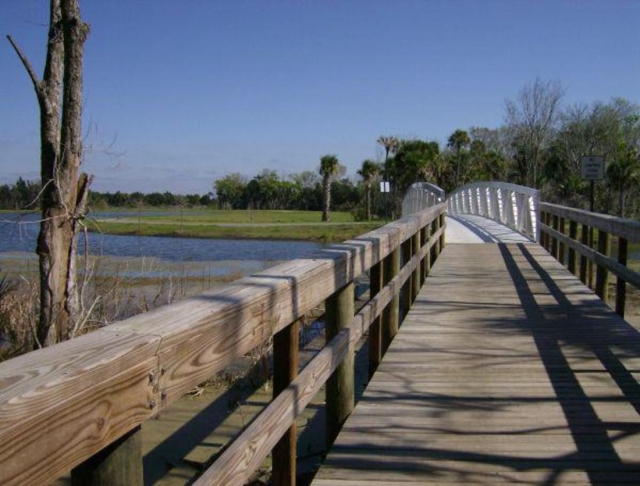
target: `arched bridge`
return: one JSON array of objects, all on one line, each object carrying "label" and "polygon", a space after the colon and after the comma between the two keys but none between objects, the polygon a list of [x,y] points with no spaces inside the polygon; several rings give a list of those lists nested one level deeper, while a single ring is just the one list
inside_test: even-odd
[{"label": "arched bridge", "polygon": [[[466,186],[448,197],[415,195],[403,218],[382,228],[324,250],[307,259],[293,261],[240,280],[220,289],[0,364],[0,484],[45,484],[73,469],[73,484],[143,484],[139,427],[199,383],[249,351],[273,338],[274,399],[237,439],[217,455],[192,484],[245,485],[271,452],[274,484],[296,484],[296,420],[323,386],[326,394],[326,440],[331,447],[313,481],[313,485],[497,484],[637,484],[640,476],[640,333],[624,318],[628,290],[640,287],[640,274],[627,264],[629,244],[640,244],[640,223],[540,202],[532,189],[494,183]],[[320,302],[325,302],[327,343],[303,369],[298,365],[297,321]],[[370,380],[358,403],[354,404],[354,353],[363,342],[368,355]],[[371,292],[357,312],[354,308],[354,278],[368,273]]]}]

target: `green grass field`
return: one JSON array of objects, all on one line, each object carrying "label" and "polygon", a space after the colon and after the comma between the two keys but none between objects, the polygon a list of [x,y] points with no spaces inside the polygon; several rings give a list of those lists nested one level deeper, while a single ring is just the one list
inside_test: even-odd
[{"label": "green grass field", "polygon": [[351,213],[341,212],[331,213],[331,223],[321,223],[321,212],[309,211],[259,211],[237,210],[210,210],[186,215],[161,213],[143,216],[112,219],[99,219],[88,224],[91,230],[111,234],[150,236],[171,236],[209,238],[274,239],[319,241],[320,242],[338,242],[363,234],[384,224],[380,221],[362,223],[354,221]]},{"label": "green grass field", "polygon": [[[208,224],[225,223],[233,224],[250,223],[320,223],[322,213],[318,211],[254,210],[202,210],[195,214],[185,214],[181,216],[177,214],[168,215],[160,211],[157,215],[142,217],[143,221],[151,223],[179,223],[182,219],[183,223],[204,223]],[[350,223],[354,222],[352,214],[347,212],[331,212],[331,222],[342,223]],[[137,217],[119,219],[119,221],[137,222]]]}]

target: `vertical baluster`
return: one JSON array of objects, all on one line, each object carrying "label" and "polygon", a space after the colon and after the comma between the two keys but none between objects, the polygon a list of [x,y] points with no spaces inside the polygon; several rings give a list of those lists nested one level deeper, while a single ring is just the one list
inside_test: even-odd
[{"label": "vertical baluster", "polygon": [[[298,369],[299,327],[298,320],[274,335],[273,344],[273,398],[279,394],[297,377]],[[273,485],[278,486],[294,486],[296,482],[296,464],[297,432],[295,421],[272,450]]]},{"label": "vertical baluster", "polygon": [[141,426],[138,426],[73,469],[71,473],[71,486],[117,486],[122,485],[143,486],[142,438]]},{"label": "vertical baluster", "polygon": [[[326,386],[326,442],[328,447],[332,445],[346,419],[353,409],[355,401],[354,388],[354,352],[350,351],[328,380]],[[325,324],[326,341],[328,342],[341,330],[350,326],[354,316],[354,284],[351,282],[328,298],[325,303]]]},{"label": "vertical baluster", "polygon": [[[382,359],[382,337],[381,316],[378,316],[372,323],[369,329],[369,377],[372,377],[374,373],[377,369]],[[372,266],[370,270],[370,298],[374,297],[379,293],[383,286],[383,268],[382,261]]]},{"label": "vertical baluster", "polygon": [[[412,278],[408,278],[402,286],[401,291],[401,315],[399,319],[399,325],[403,321],[407,314],[411,305],[412,287]],[[412,245],[413,241],[411,237],[401,244],[401,266],[404,267],[410,261],[412,252]]]},{"label": "vertical baluster", "polygon": [[[412,273],[412,292],[411,305],[417,297],[420,290],[422,284],[421,279],[421,263],[418,264]],[[421,243],[422,229],[413,236],[412,251],[412,257],[420,254],[421,248]]]},{"label": "vertical baluster", "polygon": [[[558,240],[555,236],[551,236],[551,253],[553,257],[557,260],[559,259],[559,249]],[[559,217],[554,214],[552,218],[552,228],[558,232],[559,226]]]},{"label": "vertical baluster", "polygon": [[[617,275],[616,288],[616,311],[623,319],[625,314],[626,294],[626,281],[621,277]],[[618,262],[622,265],[627,266],[628,252],[628,243],[626,238],[619,237],[618,242]]]},{"label": "vertical baluster", "polygon": [[[609,270],[602,266],[597,264],[596,277],[596,293],[603,301],[608,302],[609,293],[608,289],[609,279]],[[610,253],[610,235],[600,229],[598,239],[598,252],[608,257]]]},{"label": "vertical baluster", "polygon": [[[573,247],[569,247],[568,252],[568,269],[572,274],[576,275],[576,252]],[[575,220],[570,220],[569,227],[569,236],[573,242],[577,240],[577,232],[578,224]]]},{"label": "vertical baluster", "polygon": [[[560,263],[564,265],[565,261],[566,244],[562,241],[560,240],[558,245],[559,247],[559,257],[558,259]],[[558,231],[564,235],[565,233],[565,218],[563,217],[559,217]]]},{"label": "vertical baluster", "polygon": [[[396,292],[383,312],[382,337],[382,346],[383,354],[387,350],[392,340],[395,336],[399,327],[399,319],[400,297],[399,292]],[[385,286],[398,274],[400,267],[400,248],[396,247],[384,260],[383,281]]]},{"label": "vertical baluster", "polygon": [[[587,257],[581,254],[580,257],[580,264],[579,277],[583,284],[588,285],[588,270],[589,266]],[[581,224],[581,230],[580,241],[583,246],[589,246],[589,241],[590,227],[584,224]]]}]

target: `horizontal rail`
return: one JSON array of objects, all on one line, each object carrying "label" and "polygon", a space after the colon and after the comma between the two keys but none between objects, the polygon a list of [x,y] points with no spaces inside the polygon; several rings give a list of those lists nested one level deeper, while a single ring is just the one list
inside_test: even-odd
[{"label": "horizontal rail", "polygon": [[349,350],[354,350],[358,342],[368,330],[371,324],[381,313],[400,289],[443,233],[444,227],[433,234],[428,244],[403,267],[398,275],[391,280],[387,286],[364,306],[354,318],[350,327],[339,332],[310,362],[286,390],[275,399],[263,410],[259,416],[194,484],[198,486],[220,486],[245,484],[267,456],[278,440],[298,417],[342,361]]},{"label": "horizontal rail", "polygon": [[499,222],[513,229],[535,241],[538,233],[536,208],[538,193],[536,189],[509,183],[490,182],[476,182],[464,185],[449,194],[447,201],[449,214],[468,214],[482,216]]},{"label": "horizontal rail", "polygon": [[162,410],[198,384],[220,371],[301,317],[373,266],[379,264],[406,241],[430,225],[435,225],[431,240],[438,249],[443,238],[442,221],[446,206],[442,203],[418,214],[407,217],[359,237],[323,250],[309,258],[291,261],[237,281],[219,289],[143,314],[69,341],[0,363],[0,484],[48,483],[103,449]]},{"label": "horizontal rail", "polygon": [[640,272],[636,272],[629,268],[621,264],[615,259],[601,253],[572,239],[568,236],[555,230],[553,228],[541,223],[541,230],[556,239],[564,243],[569,247],[598,265],[605,268],[635,287],[640,288]]},{"label": "horizontal rail", "polygon": [[[557,259],[568,267],[569,271],[579,276],[582,282],[591,287],[606,303],[609,298],[609,273],[616,275],[616,296],[615,311],[624,318],[626,302],[626,284],[640,288],[640,272],[635,271],[627,266],[627,244],[640,242],[640,222],[542,202],[538,204],[539,210],[540,243]],[[617,259],[611,256],[612,237],[617,237]],[[566,234],[566,223],[569,223],[569,234]],[[575,254],[580,255],[579,266]],[[597,238],[597,249],[593,247]],[[598,231],[596,239],[595,229]]]},{"label": "horizontal rail", "polygon": [[605,232],[609,234],[624,238],[631,243],[640,243],[640,221],[633,220],[597,213],[544,202],[539,202],[538,206],[540,212],[547,212],[553,215],[575,221],[578,223],[592,227]]}]

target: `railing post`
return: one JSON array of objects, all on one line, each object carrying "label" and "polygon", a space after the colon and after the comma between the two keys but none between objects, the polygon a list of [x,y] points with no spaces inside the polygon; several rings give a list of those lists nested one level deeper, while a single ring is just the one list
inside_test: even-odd
[{"label": "railing post", "polygon": [[[415,301],[419,293],[422,284],[421,279],[420,264],[414,269],[412,275],[412,288],[411,305]],[[413,237],[412,250],[412,257],[420,253],[421,249],[421,242],[422,230],[419,230]]]},{"label": "railing post", "polygon": [[[298,369],[299,329],[298,320],[274,335],[273,342],[273,398],[278,395],[297,377]],[[272,450],[272,481],[275,486],[294,486],[296,482],[296,463],[297,433],[295,420],[291,426]]]},{"label": "railing post", "polygon": [[[559,241],[558,248],[559,246],[559,257],[558,259],[560,263],[564,265],[565,261],[565,257],[566,245],[563,241]],[[558,231],[564,235],[565,233],[565,218],[560,216],[559,220]]]},{"label": "railing post", "polygon": [[[441,253],[444,248],[446,243],[445,236],[445,232],[443,231],[439,239],[439,248],[438,255]],[[438,229],[443,228],[444,228],[446,223],[445,220],[445,215],[446,214],[442,213],[438,216],[439,226],[438,224]]]},{"label": "railing post", "polygon": [[[383,312],[382,331],[382,348],[384,354],[398,330],[399,326],[399,317],[400,297],[397,291]],[[383,281],[385,287],[398,273],[400,268],[400,248],[396,247],[384,260]]]},{"label": "railing post", "polygon": [[[382,359],[382,335],[381,318],[379,315],[372,323],[369,329],[369,377],[371,378],[377,369]],[[370,299],[374,297],[379,293],[383,286],[383,266],[381,261],[370,268]]]},{"label": "railing post", "polygon": [[[594,268],[593,270],[594,262],[590,259],[588,259],[587,267],[588,269],[588,285],[591,289],[595,289],[594,280]],[[589,248],[594,249],[595,230],[593,226],[589,226],[589,237],[588,244]]]},{"label": "railing post", "polygon": [[[547,237],[547,233],[541,231],[540,234],[539,244],[546,250],[548,251]],[[547,223],[546,219],[547,215],[547,214],[544,210],[540,210],[539,217],[540,222],[546,225]]]},{"label": "railing post", "polygon": [[[596,277],[596,293],[604,302],[608,302],[609,291],[608,293],[609,274],[609,270],[602,266],[597,264]],[[608,257],[610,253],[610,235],[600,229],[598,239],[598,252]]]},{"label": "railing post", "polygon": [[[424,284],[427,274],[427,261],[429,257],[429,252],[425,252],[427,253],[421,261],[419,268],[420,272],[420,288]],[[429,225],[425,225],[420,231],[421,235],[421,242],[418,251],[421,252],[423,246],[428,242],[428,237]]]},{"label": "railing post", "polygon": [[[575,248],[569,247],[568,252],[568,269],[572,274],[576,275],[576,253]],[[573,241],[577,241],[577,231],[578,225],[576,221],[570,219],[569,228],[569,236]]]},{"label": "railing post", "polygon": [[138,426],[73,469],[71,473],[71,486],[118,486],[122,485],[143,486],[143,478],[142,445],[141,427]]},{"label": "railing post", "polygon": [[[547,238],[547,234],[541,230],[540,232],[539,241],[540,245],[546,250],[548,251]],[[543,210],[540,210],[539,216],[539,220],[541,223],[546,225],[546,217],[547,213]]]},{"label": "railing post", "polygon": [[[626,301],[626,281],[621,277],[617,275],[616,286],[616,304],[615,309],[617,314],[624,318]],[[626,238],[619,237],[618,242],[618,262],[622,265],[627,266],[628,250],[628,243]]]},{"label": "railing post", "polygon": [[[580,257],[580,266],[579,277],[584,285],[588,285],[588,274],[589,266],[587,257],[581,254]],[[590,227],[584,224],[581,224],[581,232],[580,239],[581,243],[585,246],[589,246],[589,241]]]},{"label": "railing post", "polygon": [[[553,257],[557,260],[559,260],[559,249],[558,240],[555,236],[551,236],[551,253]],[[552,215],[552,228],[557,231],[559,230],[559,217],[556,215]]]},{"label": "railing post", "polygon": [[[399,326],[407,314],[411,305],[413,292],[412,289],[412,278],[408,278],[405,282],[401,289],[401,316],[399,320]],[[412,252],[412,247],[413,241],[411,237],[401,244],[401,267],[404,267],[411,258]]]},{"label": "railing post", "polygon": [[[433,264],[438,257],[441,250],[440,246],[441,240],[439,237],[434,243],[432,247],[431,264]],[[432,235],[438,231],[440,227],[440,220],[439,216],[434,219],[432,226]]]},{"label": "railing post", "polygon": [[[424,260],[424,277],[425,281],[431,270],[432,255],[434,250],[432,245],[426,253]],[[433,232],[431,222],[425,228],[425,236],[424,243],[430,243]]]},{"label": "railing post", "polygon": [[[551,252],[551,235],[547,232],[545,232],[545,248],[550,254]],[[544,219],[545,226],[552,227],[552,216],[550,212],[545,212]]]},{"label": "railing post", "polygon": [[[354,352],[350,351],[328,380],[326,386],[326,441],[327,447],[331,446],[344,422],[353,409],[355,401],[354,388]],[[354,284],[351,282],[328,298],[325,303],[325,334],[327,343],[341,330],[350,326],[354,316]]]}]

